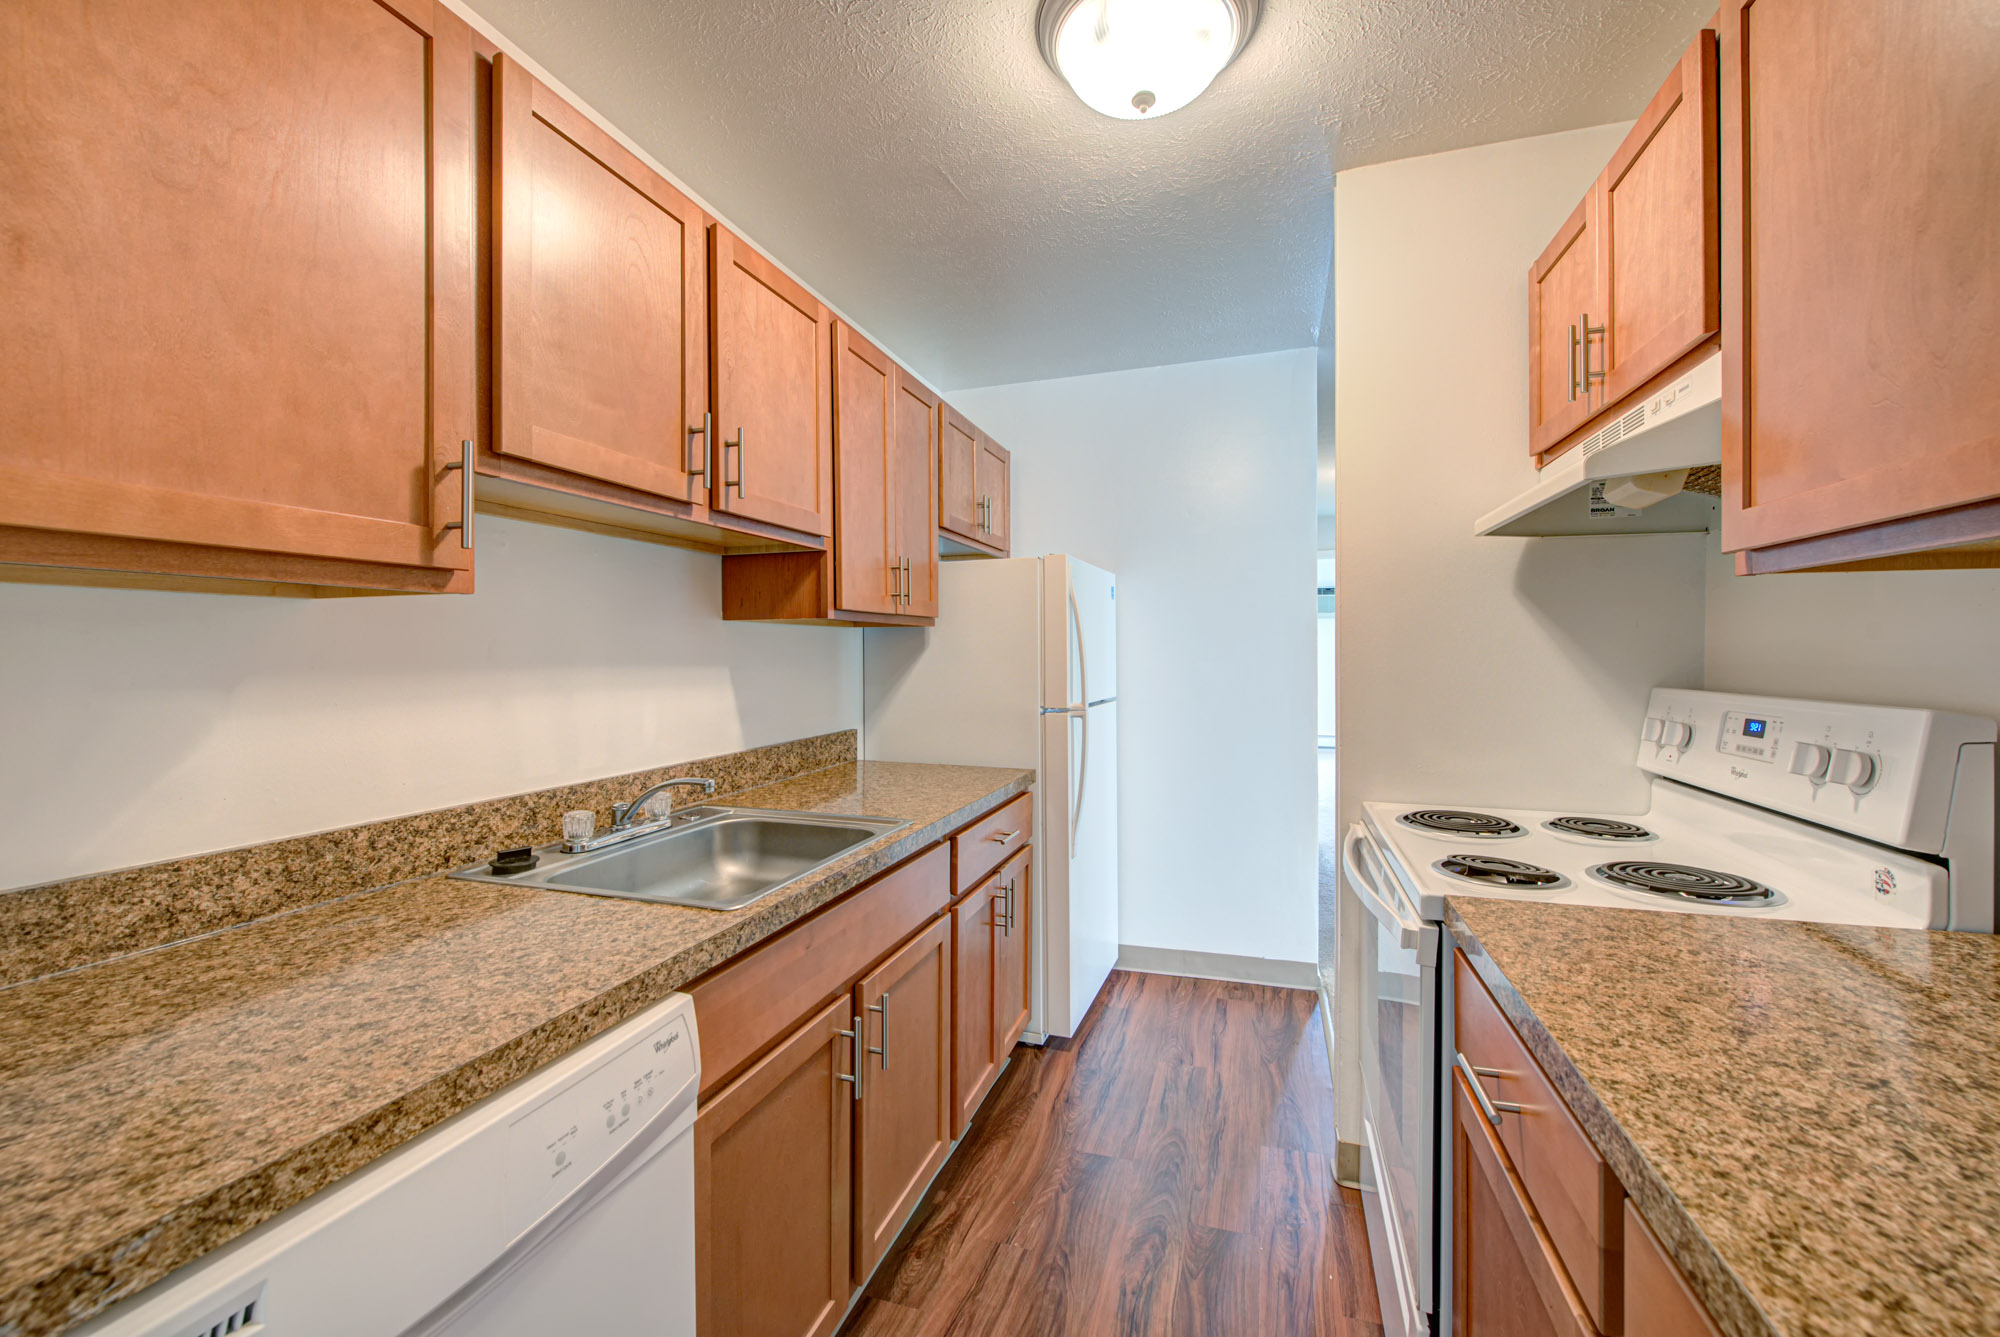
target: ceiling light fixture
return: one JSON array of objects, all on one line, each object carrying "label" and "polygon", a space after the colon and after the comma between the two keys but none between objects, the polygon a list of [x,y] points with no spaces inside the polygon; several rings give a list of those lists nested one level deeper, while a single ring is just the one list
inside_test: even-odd
[{"label": "ceiling light fixture", "polygon": [[1180,108],[1201,94],[1247,43],[1261,7],[1260,0],[1041,0],[1037,29],[1043,56],[1087,105],[1108,116],[1127,120],[1156,119]]}]

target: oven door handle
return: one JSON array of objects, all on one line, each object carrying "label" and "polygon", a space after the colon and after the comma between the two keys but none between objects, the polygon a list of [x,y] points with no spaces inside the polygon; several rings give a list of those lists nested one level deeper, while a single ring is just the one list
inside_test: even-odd
[{"label": "oven door handle", "polygon": [[1433,941],[1420,917],[1406,918],[1396,901],[1402,899],[1393,892],[1386,893],[1376,882],[1361,871],[1357,854],[1370,846],[1369,838],[1360,822],[1350,826],[1342,847],[1342,862],[1349,881],[1361,901],[1384,926],[1399,933],[1399,946],[1406,951],[1428,952]]}]

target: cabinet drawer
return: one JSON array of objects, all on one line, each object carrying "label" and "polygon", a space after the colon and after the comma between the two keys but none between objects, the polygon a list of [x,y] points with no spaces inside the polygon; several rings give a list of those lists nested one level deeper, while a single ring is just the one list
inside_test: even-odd
[{"label": "cabinet drawer", "polygon": [[1623,1289],[1626,1314],[1625,1337],[1721,1337],[1718,1329],[1628,1199],[1623,1207],[1624,1231]]},{"label": "cabinet drawer", "polygon": [[1032,839],[1032,798],[1023,794],[954,835],[955,894],[962,894],[971,889],[1006,858]]},{"label": "cabinet drawer", "polygon": [[1622,1187],[1464,957],[1455,953],[1455,1022],[1458,1053],[1477,1071],[1484,1094],[1497,1105],[1518,1105],[1520,1111],[1500,1110],[1496,1134],[1528,1192],[1562,1262],[1598,1329],[1611,1335],[1621,1332]]},{"label": "cabinet drawer", "polygon": [[701,1096],[703,1100],[816,1007],[835,996],[948,905],[951,898],[950,847],[941,843],[717,970],[690,987],[700,1029],[702,1058]]}]

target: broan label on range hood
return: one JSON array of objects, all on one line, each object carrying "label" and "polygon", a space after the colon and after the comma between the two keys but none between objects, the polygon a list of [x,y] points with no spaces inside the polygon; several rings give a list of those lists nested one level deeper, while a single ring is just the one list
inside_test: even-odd
[{"label": "broan label on range hood", "polygon": [[1672,384],[1610,420],[1542,471],[1532,487],[1479,519],[1476,535],[1529,536],[1699,532],[1713,528],[1719,506],[1712,496],[1685,489],[1684,471],[1719,465],[1721,373],[1719,351],[1679,376]]}]

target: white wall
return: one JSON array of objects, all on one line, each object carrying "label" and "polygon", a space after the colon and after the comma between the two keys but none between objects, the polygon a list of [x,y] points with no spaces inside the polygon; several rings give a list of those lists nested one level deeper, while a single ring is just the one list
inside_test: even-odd
[{"label": "white wall", "polygon": [[[1341,825],[1356,818],[1363,798],[1639,811],[1646,795],[1626,742],[1654,684],[1697,686],[1703,681],[1703,535],[1529,540],[1472,537],[1474,519],[1533,480],[1526,439],[1527,269],[1615,149],[1625,127],[1609,126],[1343,171],[1336,181],[1336,501],[1341,624],[1338,660]],[[1341,984],[1338,1069],[1342,1137],[1357,1139],[1356,998]],[[1352,954],[1359,942],[1343,897],[1338,978],[1356,979]]]},{"label": "white wall", "polygon": [[1014,552],[1025,555],[1067,551],[1119,576],[1121,939],[1127,945],[1307,962],[1315,957],[1314,657],[1315,439],[1314,351],[1307,350],[982,389],[953,394],[953,403],[1013,451]]},{"label": "white wall", "polygon": [[1706,684],[1709,688],[1949,710],[2000,719],[2000,570],[1801,574],[1736,577],[1731,559],[1718,554],[1708,564]]},{"label": "white wall", "polygon": [[719,558],[666,547],[481,516],[476,595],[305,600],[0,584],[0,740],[0,887],[11,887],[304,833],[855,727],[860,721],[860,632],[721,622]]}]

